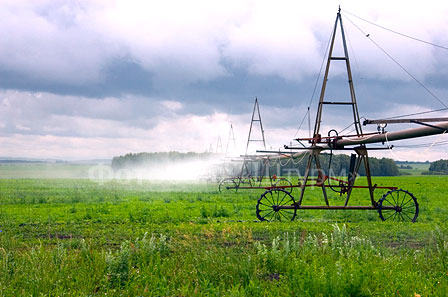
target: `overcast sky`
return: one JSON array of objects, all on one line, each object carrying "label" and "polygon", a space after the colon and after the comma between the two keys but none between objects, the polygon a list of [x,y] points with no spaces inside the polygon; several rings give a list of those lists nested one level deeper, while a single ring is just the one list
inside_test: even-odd
[{"label": "overcast sky", "polygon": [[[425,1],[424,5],[407,1],[201,1],[63,0],[2,0],[0,13],[0,156],[70,159],[108,158],[130,152],[179,150],[203,152],[216,143],[220,135],[225,148],[231,122],[239,148],[245,146],[254,100],[258,96],[268,147],[277,148],[290,143],[295,136],[308,136],[307,123],[297,134],[297,130],[309,103],[340,3],[347,36],[360,115],[367,118],[379,118],[441,108],[442,104],[414,81],[352,24],[351,20],[448,106],[448,51],[409,39],[373,26],[354,17],[349,12],[383,26],[437,44],[448,46],[448,1]],[[376,155],[405,160],[430,160],[447,157],[445,146],[434,146],[430,150],[403,148]],[[347,99],[347,80],[342,67],[332,65],[327,94],[329,99]],[[323,133],[332,128],[342,130],[350,120],[343,109],[326,110]],[[448,140],[446,135],[417,140],[420,144]],[[313,120],[321,83],[320,81],[311,108]],[[440,113],[433,116],[448,116]],[[389,131],[398,129],[390,126]]]}]

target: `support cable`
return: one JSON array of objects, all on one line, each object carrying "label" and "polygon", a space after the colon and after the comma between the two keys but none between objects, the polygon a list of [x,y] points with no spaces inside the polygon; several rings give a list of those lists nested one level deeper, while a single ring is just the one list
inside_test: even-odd
[{"label": "support cable", "polygon": [[286,162],[284,163],[283,164],[280,158],[279,161],[280,166],[282,166],[282,167],[287,165],[291,160],[293,158],[287,158]]},{"label": "support cable", "polygon": [[420,144],[410,145],[395,145],[394,148],[425,148],[435,146],[439,146],[448,145],[448,141],[439,141],[441,142],[429,143]]},{"label": "support cable", "polygon": [[326,58],[329,48],[332,35],[334,34],[332,33],[331,32],[327,45],[321,64],[320,68],[313,90],[307,109],[307,111],[302,119],[300,124],[293,138],[297,138],[296,137],[302,126],[307,115],[308,112],[309,115],[311,105],[314,99],[314,97],[317,87],[322,71]]},{"label": "support cable", "polygon": [[385,50],[377,43],[372,39],[370,35],[365,32],[358,26],[349,18],[346,15],[345,18],[351,23],[365,36],[381,51],[387,56],[396,64],[407,74],[432,96],[433,97],[442,105],[446,108],[448,109],[448,106],[436,95],[428,88],[413,75],[403,66]]},{"label": "support cable", "polygon": [[440,45],[427,41],[396,31],[377,24],[358,16],[346,10],[344,10],[344,12],[361,20],[375,26],[388,31],[399,35],[413,40],[417,41],[436,47],[446,50],[448,50],[448,47]]},{"label": "support cable", "polygon": [[390,153],[391,153],[394,158],[395,156],[395,159],[399,161],[403,161],[403,159],[399,158],[393,151],[391,145],[389,143],[388,138],[387,136],[389,132],[386,132],[385,134],[385,138],[387,145],[388,148]]},{"label": "support cable", "polygon": [[356,56],[352,46],[351,41],[349,35],[350,37],[350,34],[346,34],[346,35],[350,49],[354,59],[357,70],[360,76],[361,81],[363,78],[363,76],[360,70]]},{"label": "support cable", "polygon": [[297,161],[294,161],[294,156],[292,159],[292,164],[296,165],[302,162],[306,156],[309,156],[309,154],[305,153],[304,152],[302,156],[299,160],[297,157]]},{"label": "support cable", "polygon": [[353,122],[351,123],[346,127],[340,131],[339,130],[338,135],[345,131],[353,125],[356,123]]},{"label": "support cable", "polygon": [[310,111],[310,107],[308,107],[308,112],[307,110],[308,118],[308,135],[310,139],[311,137],[311,126]]},{"label": "support cable", "polygon": [[437,142],[433,144],[429,143],[422,144],[408,145],[394,145],[394,148],[425,148],[433,146],[440,146],[447,145],[448,143],[448,141],[440,141],[442,142]]},{"label": "support cable", "polygon": [[[410,145],[406,146],[407,145],[401,145],[397,147],[427,147],[426,148],[422,154],[426,154],[433,146],[438,146],[448,144],[448,141],[446,140],[442,141],[438,141],[442,136],[446,134],[447,130],[446,130],[441,134],[439,134],[435,140],[431,143],[426,143],[414,144],[414,146]],[[394,146],[396,147],[398,146]]]},{"label": "support cable", "polygon": [[397,116],[386,118],[383,120],[395,119],[399,118],[412,116],[425,114],[438,112],[448,110],[448,108],[440,108],[442,109],[433,110],[422,112],[413,113],[404,115]]},{"label": "support cable", "polygon": [[389,143],[388,138],[387,136],[388,132],[385,133],[385,137],[388,148],[393,157],[399,161],[403,161],[404,160],[400,158],[392,151],[392,147],[406,147],[411,148],[426,147],[426,148],[422,153],[422,154],[426,154],[431,148],[435,146],[444,145],[448,144],[448,141],[445,141],[437,142],[440,138],[441,137],[446,134],[447,130],[446,130],[436,138],[431,144],[427,143],[428,144],[407,145],[409,146],[404,145],[400,146],[390,146]]}]

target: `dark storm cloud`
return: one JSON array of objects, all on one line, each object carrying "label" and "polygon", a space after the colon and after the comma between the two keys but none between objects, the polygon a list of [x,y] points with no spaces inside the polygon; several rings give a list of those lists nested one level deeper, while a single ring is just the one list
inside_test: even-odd
[{"label": "dark storm cloud", "polygon": [[[157,125],[160,118],[176,116],[176,112],[181,112],[182,107],[172,103],[155,98],[128,96],[119,98],[109,97],[95,99],[76,96],[62,96],[49,93],[38,93],[10,91],[1,94],[0,105],[0,115],[3,127],[0,131],[2,135],[14,134],[43,135],[73,136],[78,137],[82,136],[89,137],[112,137],[122,136],[125,129],[134,129],[139,130],[150,129]],[[110,129],[112,125],[124,127],[123,131],[119,129]]]},{"label": "dark storm cloud", "polygon": [[[242,112],[235,105],[244,104],[257,96],[265,99],[264,105],[286,107],[305,105],[311,94],[330,30],[333,24],[334,11],[329,8],[318,12],[319,5],[309,5],[307,14],[292,2],[289,11],[263,3],[256,6],[234,3],[218,7],[225,13],[219,13],[209,5],[205,5],[195,12],[188,10],[178,14],[164,14],[171,10],[169,5],[140,4],[118,1],[93,3],[88,1],[47,1],[7,1],[0,11],[4,24],[1,34],[7,37],[0,43],[3,53],[0,57],[0,88],[97,98],[118,97],[129,95],[154,97],[183,102],[191,112],[205,113],[215,110],[227,112]],[[357,81],[357,88],[368,82],[376,88],[365,95],[370,103],[370,94],[375,93],[375,101],[389,102],[391,93],[415,88],[402,82],[410,79],[375,49],[347,20],[346,27],[351,36],[351,46],[356,49],[352,62],[354,70],[360,70],[363,81]],[[425,47],[408,47],[405,39],[406,49],[388,35],[381,35],[363,23],[359,25],[385,44],[392,54],[402,54],[399,60],[424,82],[434,87],[446,88],[446,79],[441,70],[448,60],[444,54]],[[407,95],[409,104],[421,102]],[[447,39],[434,34],[434,39],[441,41]],[[298,16],[288,19],[289,14]],[[427,27],[434,26],[428,21]]]},{"label": "dark storm cloud", "polygon": [[5,70],[0,70],[0,88],[7,89],[14,89],[35,92],[46,92],[61,95],[68,95],[98,98],[113,96],[117,97],[129,94],[151,96],[157,95],[158,91],[153,86],[153,74],[141,67],[138,63],[122,59],[114,59],[108,64],[104,66],[101,72],[102,80],[95,80],[87,82],[73,84],[73,83],[49,81],[45,79],[28,78],[19,73]]}]

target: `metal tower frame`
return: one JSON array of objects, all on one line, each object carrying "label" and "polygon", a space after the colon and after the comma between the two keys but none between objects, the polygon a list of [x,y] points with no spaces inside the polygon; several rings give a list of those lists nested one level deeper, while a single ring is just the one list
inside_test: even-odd
[{"label": "metal tower frame", "polygon": [[[258,100],[259,99],[255,98],[255,102],[251,119],[251,122],[248,137],[245,155],[247,155],[249,146],[251,142],[262,142],[263,144],[263,149],[266,149],[266,145],[264,133],[260,111],[259,106]],[[251,139],[252,130],[254,122],[259,122],[261,133],[262,139]],[[257,119],[255,118],[256,114],[259,115]]]},{"label": "metal tower frame", "polygon": [[[269,160],[268,158],[262,159],[255,159],[247,155],[250,143],[253,142],[261,142],[263,146],[263,149],[266,149],[266,143],[265,139],[264,132],[260,110],[259,105],[258,99],[256,96],[252,114],[246,149],[240,175],[238,181],[238,188],[243,182],[244,184],[243,178],[248,177],[247,183],[251,186],[258,182],[258,184],[260,187],[265,175],[269,175],[269,178],[272,183],[270,173]],[[257,177],[258,180],[252,181],[251,172],[251,168],[249,168],[249,164],[255,160],[260,161],[260,173]],[[254,127],[254,123],[259,123],[261,134],[261,139],[252,139],[252,132]]]},{"label": "metal tower frame", "polygon": [[[308,159],[303,184],[300,185],[301,191],[299,200],[296,204],[301,205],[309,177],[313,160],[317,169],[318,175],[316,184],[321,186],[326,205],[329,206],[328,198],[325,187],[325,175],[322,169],[319,156],[323,149],[319,145],[323,141],[320,131],[322,119],[323,105],[336,105],[351,106],[353,117],[353,125],[355,126],[356,136],[361,137],[363,134],[359,115],[357,105],[349,57],[340,9],[339,8],[335,22],[330,44],[327,62],[323,80],[314,129],[313,138],[309,139],[311,146],[311,153]],[[329,101],[325,100],[326,89],[331,61],[345,61],[347,75],[350,93],[350,101]],[[347,206],[355,180],[361,164],[364,164],[366,173],[369,191],[372,205],[376,205],[373,192],[374,188],[372,184],[367,150],[366,145],[362,144],[353,150],[357,153],[352,155],[350,169],[345,206]],[[341,34],[344,56],[333,56],[333,52],[335,39],[338,25],[339,25]],[[329,134],[327,139],[331,139]]]},{"label": "metal tower frame", "polygon": [[228,141],[226,147],[226,151],[224,152],[228,153],[229,151],[229,145],[231,141],[233,141],[234,149],[235,152],[237,152],[236,142],[233,128],[233,124],[231,123],[228,137]]},{"label": "metal tower frame", "polygon": [[216,153],[223,153],[223,148],[221,138],[219,134],[218,137],[216,148]]}]

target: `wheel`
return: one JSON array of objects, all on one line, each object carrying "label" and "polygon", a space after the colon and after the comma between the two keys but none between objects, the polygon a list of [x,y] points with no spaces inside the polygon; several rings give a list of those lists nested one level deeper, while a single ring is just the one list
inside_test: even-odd
[{"label": "wheel", "polygon": [[280,188],[291,194],[293,190],[292,185],[292,184],[288,179],[282,178],[280,179],[278,179],[276,183],[272,186],[277,187],[282,187]]},{"label": "wheel", "polygon": [[233,178],[225,178],[227,179],[223,179],[219,184],[218,188],[220,193],[222,193],[230,191],[237,191],[238,187]]},{"label": "wheel", "polygon": [[399,189],[397,190],[392,190],[383,195],[383,196],[379,201],[378,210],[380,218],[384,221],[388,220],[397,221],[407,221],[416,222],[419,212],[419,206],[416,198],[412,194],[405,190]]},{"label": "wheel", "polygon": [[285,206],[294,205],[295,201],[293,197],[286,191],[282,189],[273,189],[269,190],[262,194],[258,200],[256,207],[256,214],[259,220],[264,221],[293,221],[296,215],[297,208],[289,209],[283,209],[278,207]]}]

